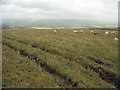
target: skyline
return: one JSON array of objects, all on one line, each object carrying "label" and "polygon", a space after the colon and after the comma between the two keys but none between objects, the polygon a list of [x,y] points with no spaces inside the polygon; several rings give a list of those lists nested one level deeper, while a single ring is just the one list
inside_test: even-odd
[{"label": "skyline", "polygon": [[1,1],[2,13],[2,18],[3,20],[12,19],[16,20],[27,19],[72,19],[89,20],[98,21],[102,22],[106,22],[117,23],[118,21],[118,1],[120,0],[91,0],[93,1],[87,0],[52,0],[38,0],[40,1],[32,0],[22,0],[18,2],[17,0],[3,0]]}]

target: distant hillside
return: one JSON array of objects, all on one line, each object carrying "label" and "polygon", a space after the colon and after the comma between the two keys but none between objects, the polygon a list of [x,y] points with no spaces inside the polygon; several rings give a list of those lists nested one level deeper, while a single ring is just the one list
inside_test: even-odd
[{"label": "distant hillside", "polygon": [[115,24],[106,23],[94,21],[82,20],[68,19],[69,20],[65,19],[67,20],[63,19],[58,20],[60,19],[42,19],[40,20],[32,19],[30,20],[3,20],[3,24],[10,26],[20,26],[35,27],[39,27],[54,28],[115,28],[118,26]]}]

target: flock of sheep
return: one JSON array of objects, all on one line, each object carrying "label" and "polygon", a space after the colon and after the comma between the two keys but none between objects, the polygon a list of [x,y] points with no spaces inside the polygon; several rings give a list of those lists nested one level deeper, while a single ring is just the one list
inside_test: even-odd
[{"label": "flock of sheep", "polygon": [[[83,30],[77,31],[78,30],[73,30],[74,33],[83,33]],[[94,36],[95,35],[100,34],[98,32],[94,32],[92,29],[91,32]],[[117,32],[115,31],[111,31],[111,34],[115,34]],[[108,32],[107,30],[105,33],[106,35],[110,33]],[[59,30],[54,30],[55,33],[59,32],[57,31]],[[114,39],[117,40],[119,39],[115,37]]]}]

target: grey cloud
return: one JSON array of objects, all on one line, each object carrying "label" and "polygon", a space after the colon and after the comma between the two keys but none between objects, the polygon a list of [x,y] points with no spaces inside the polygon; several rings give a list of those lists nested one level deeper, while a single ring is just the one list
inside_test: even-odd
[{"label": "grey cloud", "polygon": [[37,2],[27,2],[29,3],[23,2],[14,2],[10,3],[7,4],[11,4],[15,4],[15,5],[20,7],[23,8],[38,8],[48,10],[57,10],[61,8],[53,6],[48,2],[39,2],[41,3]]},{"label": "grey cloud", "polygon": [[[19,2],[15,2],[13,1],[9,2],[8,0],[4,0],[6,1],[2,2],[3,16],[4,19],[10,19],[8,18],[15,19],[24,19],[29,18],[29,19],[33,18],[42,19],[76,19],[96,20],[101,21],[101,20],[104,21],[117,22],[117,8],[118,8],[117,4],[118,0],[92,0],[91,2],[88,0],[54,0],[44,0],[46,1],[39,0],[38,2],[34,2],[34,0],[30,0],[30,2],[28,1],[24,2],[24,1]],[[89,4],[92,4],[92,2],[96,3],[92,5]],[[83,5],[81,4],[82,2],[83,4]],[[64,2],[65,1],[67,2]],[[97,4],[99,5],[96,5]]]}]

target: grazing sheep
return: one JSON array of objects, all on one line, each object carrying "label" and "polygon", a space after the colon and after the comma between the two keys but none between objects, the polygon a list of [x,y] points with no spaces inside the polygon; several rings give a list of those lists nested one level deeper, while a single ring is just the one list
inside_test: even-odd
[{"label": "grazing sheep", "polygon": [[92,33],[95,35],[100,34],[97,32]]},{"label": "grazing sheep", "polygon": [[91,33],[93,33],[93,30],[91,30]]},{"label": "grazing sheep", "polygon": [[115,33],[115,31],[112,32]]},{"label": "grazing sheep", "polygon": [[108,30],[106,33],[105,31],[105,34],[109,34]]},{"label": "grazing sheep", "polygon": [[75,33],[78,33],[78,31],[76,30],[72,31]]},{"label": "grazing sheep", "polygon": [[115,31],[111,31],[111,34],[115,34]]},{"label": "grazing sheep", "polygon": [[80,33],[83,33],[83,30],[81,30]]},{"label": "grazing sheep", "polygon": [[115,37],[115,40],[117,40],[119,39]]},{"label": "grazing sheep", "polygon": [[55,33],[59,31],[55,30],[54,30]]}]

